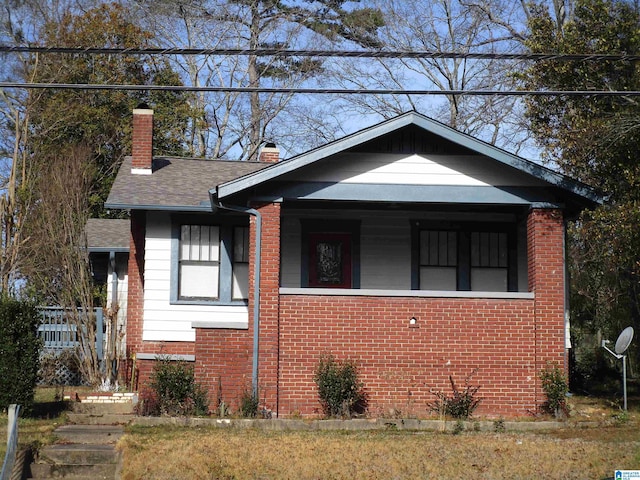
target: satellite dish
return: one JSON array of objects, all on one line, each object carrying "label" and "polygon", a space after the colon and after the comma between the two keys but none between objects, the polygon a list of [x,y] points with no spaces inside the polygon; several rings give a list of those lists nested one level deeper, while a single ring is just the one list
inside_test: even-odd
[{"label": "satellite dish", "polygon": [[622,331],[619,336],[615,344],[615,348],[614,349],[617,354],[622,355],[628,348],[632,340],[634,335],[634,331],[633,327],[629,326]]}]

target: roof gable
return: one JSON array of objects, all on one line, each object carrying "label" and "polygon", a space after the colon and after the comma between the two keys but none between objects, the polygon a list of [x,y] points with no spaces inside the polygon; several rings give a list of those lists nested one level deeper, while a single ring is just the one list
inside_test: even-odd
[{"label": "roof gable", "polygon": [[[515,171],[520,176],[529,177],[532,182],[564,190],[569,194],[580,197],[588,203],[600,202],[600,198],[593,189],[575,180],[477,139],[415,112],[410,112],[370,127],[257,172],[227,182],[210,191],[221,199],[238,194],[248,189],[262,185],[267,182],[291,179],[301,180],[302,168],[305,172],[313,172],[313,165],[323,160],[350,152],[366,152],[415,153],[422,152],[429,153],[484,156],[485,160]],[[417,130],[422,134],[416,135]]]}]

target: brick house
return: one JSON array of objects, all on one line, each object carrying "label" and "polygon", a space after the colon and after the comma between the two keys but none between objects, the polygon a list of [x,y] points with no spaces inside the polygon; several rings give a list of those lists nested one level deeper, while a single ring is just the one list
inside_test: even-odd
[{"label": "brick house", "polygon": [[565,228],[567,220],[600,201],[598,195],[587,186],[459,132],[413,111],[281,162],[274,144],[263,147],[260,163],[152,157],[152,110],[134,110],[134,151],[119,170],[106,207],[131,210],[128,294],[127,349],[144,383],[158,354],[194,362],[197,380],[207,387],[212,400],[221,398],[234,408],[244,390],[257,386],[261,402],[279,416],[319,414],[319,404],[312,374],[323,352],[356,360],[368,395],[370,415],[400,414],[425,416],[434,391],[449,391],[449,374],[459,383],[473,373],[470,383],[481,386],[479,414],[516,416],[536,410],[543,400],[538,374],[549,360],[564,367],[569,346],[565,260]]}]

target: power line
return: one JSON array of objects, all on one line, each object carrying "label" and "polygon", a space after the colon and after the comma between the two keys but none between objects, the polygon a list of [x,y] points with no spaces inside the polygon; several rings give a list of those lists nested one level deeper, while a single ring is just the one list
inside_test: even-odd
[{"label": "power line", "polygon": [[181,48],[95,48],[73,47],[45,47],[0,45],[0,52],[9,53],[70,54],[160,55],[184,55],[257,56],[294,57],[339,57],[362,58],[389,58],[393,59],[406,58],[457,59],[498,60],[525,60],[542,61],[546,60],[569,61],[619,61],[636,62],[640,61],[640,55],[616,54],[573,54],[551,53],[482,53],[460,52],[420,51],[401,51],[305,50],[263,49]]},{"label": "power line", "polygon": [[270,87],[223,87],[175,85],[171,86],[161,85],[112,85],[90,84],[44,83],[0,82],[0,88],[35,89],[88,90],[117,90],[140,91],[172,91],[195,92],[193,91],[232,93],[278,93],[301,94],[351,94],[374,95],[444,95],[467,96],[607,96],[630,97],[640,96],[640,91],[579,90],[458,90],[393,89],[304,88]]}]

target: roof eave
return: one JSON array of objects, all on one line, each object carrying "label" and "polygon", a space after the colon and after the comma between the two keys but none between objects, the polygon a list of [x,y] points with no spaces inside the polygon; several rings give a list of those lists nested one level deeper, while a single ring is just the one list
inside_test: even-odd
[{"label": "roof eave", "polygon": [[174,205],[140,204],[131,204],[117,203],[111,202],[104,205],[106,209],[129,210],[167,211],[178,212],[211,212],[211,207],[209,203],[195,206],[196,205]]}]

